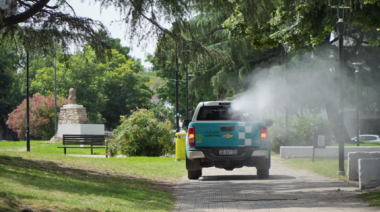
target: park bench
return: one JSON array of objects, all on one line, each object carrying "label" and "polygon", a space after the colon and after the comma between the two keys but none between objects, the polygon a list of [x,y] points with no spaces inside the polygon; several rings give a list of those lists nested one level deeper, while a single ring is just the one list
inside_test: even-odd
[{"label": "park bench", "polygon": [[[91,148],[91,153],[93,156],[93,149],[98,148],[106,148],[106,143],[105,138],[106,140],[107,135],[87,135],[63,134],[63,145],[65,146],[60,146],[57,148],[64,148],[64,153],[66,156],[66,148]],[[83,146],[85,145],[91,145],[89,146]],[[107,158],[107,154],[106,152],[106,156]]]}]

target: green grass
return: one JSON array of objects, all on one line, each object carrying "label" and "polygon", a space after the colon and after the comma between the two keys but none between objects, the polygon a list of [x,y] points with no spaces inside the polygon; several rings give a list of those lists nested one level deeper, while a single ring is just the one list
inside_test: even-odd
[{"label": "green grass", "polygon": [[[285,159],[280,158],[279,154],[272,154],[272,159],[281,161],[281,163],[290,168],[297,170],[305,170],[321,175],[345,181],[348,181],[348,178],[345,176],[337,176],[337,172],[339,169],[339,161],[336,159],[315,159],[313,164],[312,159],[295,158]],[[370,206],[375,206],[380,207],[380,191],[374,191],[366,194],[358,195],[358,197],[370,202]],[[347,171],[347,160],[345,160],[344,166]]]},{"label": "green grass", "polygon": [[[27,146],[26,141],[4,141],[0,142],[0,151],[12,151],[17,150],[26,149]],[[31,146],[36,146],[43,145],[44,142],[47,142],[45,141],[39,141],[31,140],[30,143]]]},{"label": "green grass", "polygon": [[[342,180],[347,180],[347,176],[339,176],[338,177],[337,172],[339,169],[339,161],[336,159],[316,159],[315,158],[314,163],[312,159],[299,158],[281,159],[280,158],[279,154],[272,155],[272,156],[275,160],[279,160],[283,164],[290,168],[297,170],[305,170],[325,176]],[[345,170],[347,170],[347,162],[346,160],[344,164]]]},{"label": "green grass", "polygon": [[359,198],[362,198],[364,200],[370,201],[370,206],[373,206],[380,207],[380,192],[370,192],[365,194],[359,195]]},{"label": "green grass", "polygon": [[[41,153],[54,153],[63,154],[65,149],[61,148],[56,148],[59,146],[63,146],[62,142],[56,143],[46,143],[46,141],[36,141],[32,140],[30,146],[31,144],[31,149],[33,148],[32,152]],[[0,150],[7,151],[13,151],[18,150],[22,151],[26,150],[26,145],[27,147],[26,141],[6,141],[4,142],[0,142]],[[71,154],[90,155],[91,153],[91,149],[87,149],[69,148],[71,149],[67,149],[67,154]],[[105,149],[95,149],[93,150],[94,154],[100,154],[105,155]]]},{"label": "green grass", "polygon": [[[373,142],[365,141],[361,143],[360,142],[360,146],[375,146],[380,147],[380,142]],[[355,143],[346,143],[343,145],[348,146],[357,146],[357,144]],[[339,146],[339,143],[336,143],[336,142],[331,145],[332,146]]]},{"label": "green grass", "polygon": [[[19,211],[24,208],[30,208],[34,211],[172,211],[176,197],[170,193],[171,186],[186,174],[184,161],[176,162],[173,157],[139,157],[117,158],[96,158],[65,156],[62,149],[55,148],[61,144],[45,144],[39,141],[31,141],[31,152],[19,151],[26,147],[26,141],[22,142],[0,142],[0,211]],[[90,154],[90,149],[85,149],[74,153],[76,154]],[[68,154],[73,154],[75,149],[71,152],[69,148]]]},{"label": "green grass", "polygon": [[[380,147],[380,142],[372,142],[366,141],[362,143],[360,143],[360,146],[371,146]],[[357,144],[345,143],[345,146],[357,146]]]}]

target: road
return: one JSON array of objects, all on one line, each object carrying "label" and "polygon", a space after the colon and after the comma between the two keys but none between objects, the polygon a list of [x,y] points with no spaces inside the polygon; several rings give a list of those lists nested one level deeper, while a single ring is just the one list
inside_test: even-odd
[{"label": "road", "polygon": [[338,211],[342,212],[350,211],[354,212],[363,211],[380,211],[380,208],[368,207],[368,203],[356,198],[357,195],[363,193],[356,186],[333,179],[314,174],[303,170],[293,170],[286,167],[280,163],[272,160],[272,166],[270,170],[270,178],[263,180],[257,178],[255,168],[250,168],[246,167],[229,171],[213,168],[207,168],[203,169],[203,176],[198,180],[190,180],[183,178],[181,183],[176,186],[174,190],[177,199],[174,211],[259,211],[272,212],[287,211],[291,212],[298,211],[316,211],[320,212],[325,211]]}]

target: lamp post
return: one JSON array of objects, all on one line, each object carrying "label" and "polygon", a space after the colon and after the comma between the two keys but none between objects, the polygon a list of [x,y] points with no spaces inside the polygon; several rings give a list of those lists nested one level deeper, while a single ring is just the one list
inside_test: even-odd
[{"label": "lamp post", "polygon": [[188,120],[188,83],[189,79],[188,72],[188,67],[186,66],[185,70],[186,68],[186,120]]},{"label": "lamp post", "polygon": [[[343,132],[344,126],[344,118],[343,93],[343,89],[342,78],[344,70],[344,63],[343,38],[346,27],[346,23],[344,22],[345,12],[346,9],[350,10],[348,17],[348,23],[351,17],[352,8],[343,4],[339,5],[333,6],[329,4],[332,9],[337,9],[336,12],[338,19],[336,23],[337,32],[339,37],[329,42],[332,43],[339,40],[339,79],[338,83],[339,85],[338,112],[338,131],[339,151],[339,171],[336,173],[339,175],[345,175],[344,166],[344,139],[343,135],[344,131]],[[331,16],[333,14],[331,10]]]},{"label": "lamp post", "polygon": [[55,122],[55,136],[57,133],[57,84],[56,80],[57,76],[56,71],[56,53],[55,51],[54,60],[54,91],[55,109],[54,124]]},{"label": "lamp post", "polygon": [[177,42],[176,44],[175,57],[175,61],[176,71],[175,69],[176,85],[175,93],[176,101],[176,132],[179,132],[179,100],[179,82],[178,78],[179,72],[178,61],[178,57]]},{"label": "lamp post", "polygon": [[360,128],[359,105],[359,80],[358,82],[360,66],[363,64],[361,63],[357,62],[352,64],[356,67],[355,73],[356,87],[356,139],[357,137],[356,142],[357,146],[360,146],[360,139],[359,141],[360,133]]},{"label": "lamp post", "polygon": [[344,141],[343,134],[344,124],[344,120],[343,93],[343,87],[342,78],[344,70],[344,54],[343,47],[344,49],[343,43],[344,39],[343,37],[345,30],[346,24],[343,20],[343,18],[339,18],[337,23],[336,24],[337,29],[338,33],[339,43],[339,93],[338,114],[338,124],[339,134],[338,138],[339,142],[339,170],[337,174],[340,175],[344,176],[345,175],[344,164]]},{"label": "lamp post", "polygon": [[[285,111],[285,115],[286,121],[285,119],[286,131],[286,135],[285,146],[288,146],[289,144],[289,132],[288,115],[288,103],[286,100]],[[286,43],[287,45],[286,41],[283,45],[285,52],[285,90],[287,90],[287,78],[288,67],[287,52]]]},{"label": "lamp post", "polygon": [[26,121],[27,119],[26,127],[26,131],[27,147],[27,151],[30,152],[30,128],[29,111],[29,51],[27,50],[27,68],[27,74],[26,79],[27,77],[26,87],[27,85],[26,91],[27,89],[26,94],[27,105],[26,108]]},{"label": "lamp post", "polygon": [[[186,98],[187,103],[186,112],[186,117],[187,121],[189,119],[188,116],[188,111],[189,113],[188,106],[188,87],[189,77],[195,76],[192,74],[189,75],[188,73],[188,69],[186,67],[186,89],[187,93]],[[193,104],[190,105],[193,107]]]}]

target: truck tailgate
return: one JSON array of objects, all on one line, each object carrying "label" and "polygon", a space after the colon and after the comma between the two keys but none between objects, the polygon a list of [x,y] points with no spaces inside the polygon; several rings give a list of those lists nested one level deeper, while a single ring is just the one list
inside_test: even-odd
[{"label": "truck tailgate", "polygon": [[264,122],[259,121],[257,122],[200,122],[194,123],[195,131],[195,147],[227,147],[250,146],[260,146],[260,126],[266,126]]}]

